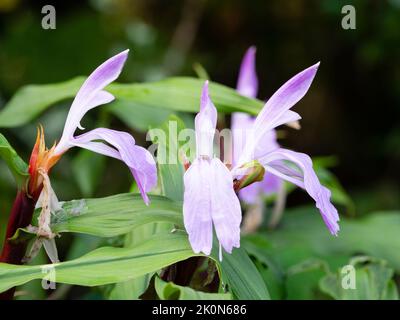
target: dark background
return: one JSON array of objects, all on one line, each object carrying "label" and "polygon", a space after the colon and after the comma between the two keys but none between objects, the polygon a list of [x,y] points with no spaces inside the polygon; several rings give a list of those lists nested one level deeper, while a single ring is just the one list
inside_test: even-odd
[{"label": "dark background", "polygon": [[[356,213],[361,214],[375,210],[400,208],[400,169],[400,0],[368,0],[352,1],[320,0],[268,1],[264,0],[240,1],[236,0],[202,1],[152,0],[33,1],[0,0],[0,109],[22,85],[34,83],[48,83],[66,80],[79,75],[87,75],[111,54],[126,48],[131,48],[130,58],[119,81],[150,81],[173,75],[195,76],[192,65],[199,62],[215,81],[234,87],[242,55],[250,45],[257,45],[257,67],[260,84],[259,98],[266,99],[282,84],[293,75],[318,61],[322,64],[308,95],[294,108],[303,118],[301,131],[287,130],[286,138],[280,142],[286,147],[315,156],[336,156],[337,162],[332,170],[356,203]],[[36,124],[45,122],[50,141],[59,137],[68,107],[67,103],[64,108],[52,108],[38,120],[24,127],[1,131],[27,160],[34,141]],[[107,189],[99,187],[96,196],[126,190],[130,183],[128,172],[112,161],[103,179]],[[42,30],[41,25],[41,7],[46,4],[54,4],[57,14],[57,30]],[[342,8],[346,3],[356,7],[356,30],[345,30],[341,28]],[[2,211],[10,206],[14,190],[3,180],[0,185]],[[59,191],[62,199],[79,195],[75,182],[71,178],[70,185]],[[295,192],[288,204],[309,201],[306,194]],[[55,174],[68,177],[68,159]],[[115,118],[112,123],[114,128],[124,126]],[[112,188],[106,181],[123,181]],[[90,117],[96,119],[97,113],[93,112]]]}]

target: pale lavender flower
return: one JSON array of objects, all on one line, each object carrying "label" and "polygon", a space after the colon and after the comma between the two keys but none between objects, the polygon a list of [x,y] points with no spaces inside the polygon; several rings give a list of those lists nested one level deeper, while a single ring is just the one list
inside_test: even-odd
[{"label": "pale lavender flower", "polygon": [[[250,47],[246,52],[243,58],[240,69],[237,86],[237,91],[243,95],[253,98],[257,97],[258,85],[258,81],[256,73],[255,59],[256,47]],[[235,165],[239,158],[246,143],[247,137],[254,123],[255,118],[245,113],[237,112],[232,114],[231,125],[233,137],[233,164]],[[262,181],[258,181],[239,191],[239,198],[248,204],[256,204],[262,195],[277,193],[282,183],[281,179],[268,172],[266,172]],[[259,147],[263,152],[273,150],[279,148],[277,141],[275,130],[271,130],[265,137]]]},{"label": "pale lavender flower", "polygon": [[337,235],[339,228],[338,222],[339,218],[336,208],[330,203],[331,192],[325,187],[321,185],[312,167],[312,161],[308,155],[281,148],[270,150],[263,150],[260,147],[270,134],[271,130],[278,126],[296,121],[301,118],[298,114],[290,110],[307,92],[318,69],[319,62],[294,76],[282,86],[275,93],[267,102],[255,120],[246,144],[233,171],[233,175],[240,174],[240,167],[249,161],[256,160],[260,162],[268,172],[280,178],[290,182],[306,190],[316,203],[316,206],[319,210],[325,223],[332,234]]},{"label": "pale lavender flower", "polygon": [[315,201],[325,223],[332,234],[336,235],[339,230],[339,217],[336,209],[330,202],[331,193],[328,189],[321,185],[312,167],[312,161],[307,155],[282,148],[270,149],[263,149],[264,143],[275,127],[301,119],[298,114],[290,110],[307,92],[318,69],[319,63],[299,73],[283,85],[267,102],[251,126],[250,134],[246,138],[246,143],[231,172],[218,158],[213,157],[213,140],[217,117],[217,111],[208,94],[208,82],[204,84],[200,106],[200,111],[195,118],[197,157],[184,175],[184,182],[185,188],[183,210],[185,227],[189,235],[189,240],[195,253],[202,252],[209,255],[212,249],[213,227],[214,226],[219,243],[229,254],[234,247],[240,247],[240,236],[241,210],[239,201],[234,189],[233,179],[240,179],[246,172],[244,165],[256,159],[267,171],[280,178],[288,181],[306,190]]},{"label": "pale lavender flower", "polygon": [[233,247],[240,247],[240,226],[242,215],[239,201],[233,187],[232,175],[228,168],[217,158],[213,157],[213,142],[217,118],[217,112],[208,94],[208,81],[203,88],[200,106],[200,110],[195,119],[196,141],[196,158],[184,175],[184,201],[183,206],[184,224],[189,236],[189,240],[195,253],[202,252],[209,256],[212,248],[213,226],[220,244],[227,252],[231,253]]},{"label": "pale lavender flower", "polygon": [[75,146],[87,149],[123,161],[129,168],[138,185],[141,194],[146,204],[150,203],[147,193],[157,185],[157,174],[155,161],[149,152],[144,148],[136,145],[133,137],[129,133],[103,128],[98,128],[87,132],[78,136],[73,136],[77,128],[83,129],[80,124],[81,119],[90,110],[100,105],[108,103],[114,100],[114,96],[103,89],[116,79],[121,72],[128,55],[128,49],[112,57],[99,66],[86,80],[78,92],[73,102],[69,111],[62,136],[59,142],[54,149],[54,156],[60,156],[70,148]]}]

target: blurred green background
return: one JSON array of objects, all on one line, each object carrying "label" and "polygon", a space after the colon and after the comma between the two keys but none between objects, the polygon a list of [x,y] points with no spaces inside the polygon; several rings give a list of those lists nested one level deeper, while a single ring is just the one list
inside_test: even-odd
[{"label": "blurred green background", "polygon": [[[34,83],[48,83],[66,80],[79,75],[88,75],[98,64],[117,51],[130,47],[131,55],[119,81],[150,81],[173,75],[194,75],[193,64],[200,63],[214,80],[235,87],[241,56],[250,45],[257,45],[257,67],[260,83],[260,98],[267,99],[280,85],[294,74],[320,60],[321,67],[309,93],[295,108],[303,117],[301,131],[288,130],[285,139],[281,141],[284,146],[316,156],[336,156],[336,164],[333,170],[354,200],[358,214],[378,209],[395,209],[400,207],[399,165],[400,154],[400,1],[355,1],[317,0],[275,1],[255,0],[251,1],[153,0],[94,0],[81,2],[0,0],[0,109],[22,85]],[[66,103],[46,111],[41,118],[27,126],[2,131],[21,154],[27,159],[35,138],[35,128],[39,122],[45,125],[48,144],[59,137],[68,107]],[[112,161],[93,194],[100,195],[126,190],[130,182],[128,172]],[[62,160],[66,165],[57,167],[55,175],[68,182],[59,192],[63,199],[81,195],[76,181],[70,176],[71,166],[66,164],[75,156],[75,150]],[[1,166],[1,212],[7,212],[14,192],[8,172]],[[42,30],[41,25],[41,8],[46,4],[53,4],[56,9],[56,30]],[[356,30],[341,29],[341,7],[350,3],[356,7]],[[303,192],[295,192],[289,199],[289,205],[310,201]],[[101,110],[95,110],[84,121],[88,128],[92,125],[89,119],[101,119]],[[124,126],[117,119],[109,119],[116,128]],[[110,187],[109,180],[117,182]]]}]

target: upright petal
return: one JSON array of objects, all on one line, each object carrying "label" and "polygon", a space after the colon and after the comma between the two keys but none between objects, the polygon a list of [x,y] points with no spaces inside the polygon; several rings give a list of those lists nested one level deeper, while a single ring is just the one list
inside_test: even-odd
[{"label": "upright petal", "polygon": [[256,97],[258,89],[258,78],[257,80],[255,61],[256,48],[252,45],[246,52],[243,58],[240,69],[237,86],[237,91],[241,94],[252,98]]},{"label": "upright petal", "polygon": [[[233,147],[233,165],[235,169],[248,162],[252,159],[257,159],[274,150],[279,148],[279,145],[277,141],[276,130],[271,130],[265,133],[264,136],[252,152],[251,157],[250,155],[244,163],[243,160],[243,151],[248,141],[252,137],[251,132],[254,119],[245,114],[240,113],[232,120],[236,120],[232,125]],[[262,194],[270,194],[278,191],[281,182],[278,178],[266,172],[263,181],[255,182],[239,191],[239,198],[248,204],[255,204]],[[236,170],[233,170],[233,175],[235,175]]]},{"label": "upright petal", "polygon": [[217,118],[217,111],[209,96],[208,81],[206,81],[203,87],[201,98],[200,107],[200,112],[196,115],[195,119],[196,141],[196,151],[197,157],[202,156],[206,156],[210,158],[213,156],[213,143],[216,126]]},{"label": "upright petal", "polygon": [[[258,160],[264,165],[266,171],[290,182],[306,190],[310,196],[314,199],[323,219],[329,230],[333,235],[337,235],[339,228],[338,222],[339,218],[336,208],[330,202],[331,193],[329,189],[321,185],[312,167],[312,161],[308,155],[285,149],[278,149]],[[293,163],[297,167],[293,168]]]},{"label": "upright petal", "polygon": [[86,80],[78,92],[73,102],[69,111],[62,136],[55,150],[56,155],[62,153],[71,146],[69,142],[72,138],[76,128],[80,127],[80,122],[83,117],[89,110],[102,104],[109,103],[115,98],[112,95],[102,89],[115,80],[121,72],[128,55],[129,50],[125,50],[109,59],[99,66]]},{"label": "upright petal", "polygon": [[[155,161],[152,156],[145,148],[135,145],[135,141],[132,136],[125,132],[102,128],[98,128],[76,137],[71,141],[71,145],[80,147],[121,160],[128,166],[137,183],[142,196],[147,205],[149,201],[146,193],[153,189],[157,183],[157,173]],[[102,140],[106,142],[107,144],[97,141]]]},{"label": "upright petal", "polygon": [[277,90],[267,102],[257,117],[252,131],[253,135],[250,143],[246,145],[246,149],[244,152],[242,157],[243,161],[248,161],[253,159],[248,159],[253,153],[256,146],[263,137],[265,133],[278,126],[286,123],[295,121],[300,119],[300,116],[296,113],[289,110],[291,108],[306,94],[318,69],[319,63],[317,63],[293,77]]},{"label": "upright petal", "polygon": [[232,252],[233,247],[240,247],[240,225],[242,217],[240,203],[233,187],[232,175],[228,169],[217,157],[211,160],[211,173],[209,177],[211,185],[211,213],[212,219],[216,232],[218,240],[222,246],[228,253]]},{"label": "upright petal", "polygon": [[202,252],[207,255],[211,254],[213,233],[211,211],[211,182],[210,178],[213,173],[213,169],[208,159],[196,159],[185,173],[184,178],[184,193],[183,212],[185,229],[188,233],[190,243],[194,252],[197,253]]},{"label": "upright petal", "polygon": [[232,142],[232,160],[234,166],[237,164],[242,154],[247,142],[254,123],[254,118],[247,114],[237,112],[232,114],[231,122]]},{"label": "upright petal", "polygon": [[279,148],[280,147],[277,141],[277,135],[276,130],[271,130],[266,132],[265,132],[262,138],[258,142],[258,143],[255,147],[254,153],[254,157],[250,160],[261,158],[264,155],[270,152]]},{"label": "upright petal", "polygon": [[[251,185],[247,186],[239,191],[239,198],[248,204],[255,204],[258,200],[261,195],[266,195],[271,194],[277,192],[281,183],[280,179],[273,175],[268,172],[266,172],[262,181],[252,183]],[[270,152],[279,148],[280,148],[277,140],[276,131],[272,130],[265,133],[263,138],[255,148],[254,155],[253,159],[257,159]],[[234,165],[241,165],[245,163],[234,162]],[[235,154],[237,157],[242,155],[243,151],[242,149],[240,154]],[[236,144],[233,145],[236,147]]]},{"label": "upright petal", "polygon": [[294,106],[298,101],[302,99],[307,92],[316,74],[319,64],[319,62],[294,76],[276,91],[267,102],[257,117],[255,123],[255,132],[259,129],[262,131],[266,131],[275,127],[279,121],[281,116],[285,114],[285,112]]}]

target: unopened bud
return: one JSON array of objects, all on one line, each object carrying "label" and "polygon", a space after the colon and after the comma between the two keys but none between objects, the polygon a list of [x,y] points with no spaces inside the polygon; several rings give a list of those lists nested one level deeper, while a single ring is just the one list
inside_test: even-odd
[{"label": "unopened bud", "polygon": [[253,183],[258,181],[262,181],[264,177],[265,171],[264,167],[256,160],[244,164],[241,168],[240,166],[240,170],[244,172],[241,178],[234,181],[234,187],[235,191],[238,191],[243,188]]}]

